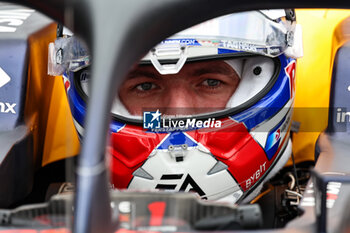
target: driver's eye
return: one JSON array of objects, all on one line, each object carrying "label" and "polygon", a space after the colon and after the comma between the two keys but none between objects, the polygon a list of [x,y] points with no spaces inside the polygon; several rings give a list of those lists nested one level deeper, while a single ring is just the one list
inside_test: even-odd
[{"label": "driver's eye", "polygon": [[211,87],[218,86],[220,83],[220,81],[215,79],[209,79],[205,80],[204,84]]},{"label": "driver's eye", "polygon": [[136,86],[137,89],[141,91],[147,91],[152,89],[156,86],[155,85],[149,82],[145,82],[145,83],[140,84]]}]

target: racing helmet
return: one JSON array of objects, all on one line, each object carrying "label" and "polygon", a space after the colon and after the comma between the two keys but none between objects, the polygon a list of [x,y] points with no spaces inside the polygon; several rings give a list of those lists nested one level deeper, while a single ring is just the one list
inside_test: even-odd
[{"label": "racing helmet", "polygon": [[[123,82],[132,82],[131,87],[126,84],[124,96],[124,84],[118,91],[111,111],[112,119],[110,126],[110,143],[108,147],[110,173],[112,186],[117,189],[156,190],[167,190],[189,192],[194,192],[203,199],[228,201],[232,203],[244,203],[254,198],[260,191],[264,182],[273,176],[287,161],[292,152],[290,136],[291,116],[295,92],[294,85],[296,59],[302,55],[300,27],[295,22],[294,10],[264,10],[230,14],[210,20],[180,32],[164,40],[156,46],[137,64]],[[89,59],[86,51],[73,37],[58,38],[52,49],[56,61],[64,71],[64,82],[75,125],[81,138],[84,134],[84,119],[89,92]],[[175,99],[183,97],[182,86],[174,81],[178,79],[184,81],[193,80],[186,75],[191,72],[193,79],[204,75],[199,84],[211,88],[226,83],[222,79],[206,78],[205,73],[221,72],[220,66],[236,78],[224,100],[224,106],[206,105],[206,98],[201,98],[195,105],[192,97],[181,98],[187,105],[180,107],[164,104],[168,94],[175,91]],[[157,93],[163,91],[161,96],[145,96],[143,92],[150,91]],[[220,100],[205,93],[212,103]],[[196,94],[201,95],[204,89],[197,89]],[[135,96],[128,95],[128,91],[135,91]],[[223,95],[222,88],[214,91]],[[135,102],[128,103],[136,96]],[[204,65],[205,69],[196,69]],[[162,83],[166,79],[169,85]]]}]

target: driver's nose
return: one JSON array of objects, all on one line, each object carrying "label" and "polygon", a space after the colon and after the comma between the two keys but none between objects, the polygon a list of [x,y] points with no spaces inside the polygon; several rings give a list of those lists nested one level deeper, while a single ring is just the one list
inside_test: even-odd
[{"label": "driver's nose", "polygon": [[163,106],[165,107],[164,114],[171,115],[179,115],[179,114],[183,115],[194,114],[195,110],[195,93],[190,87],[183,85],[178,85],[168,89],[163,99]]}]

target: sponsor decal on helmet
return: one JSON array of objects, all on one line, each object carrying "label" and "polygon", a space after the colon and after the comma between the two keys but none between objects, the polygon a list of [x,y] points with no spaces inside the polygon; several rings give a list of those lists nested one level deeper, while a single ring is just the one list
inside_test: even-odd
[{"label": "sponsor decal on helmet", "polygon": [[277,150],[280,140],[281,136],[281,132],[280,129],[277,129],[277,130],[269,134],[267,139],[265,148],[269,159],[271,159],[274,154]]},{"label": "sponsor decal on helmet", "polygon": [[193,45],[199,46],[200,44],[196,39],[192,39],[188,38],[189,39],[167,39],[161,42],[161,44],[180,44],[190,46],[188,45],[195,46]]},{"label": "sponsor decal on helmet", "polygon": [[286,118],[284,117],[280,123],[271,131],[269,133],[267,137],[265,148],[266,153],[269,160],[271,160],[277,151],[280,144],[281,138],[281,131],[284,132],[287,126],[286,125],[289,121],[289,116],[287,121],[285,121]]},{"label": "sponsor decal on helmet", "polygon": [[64,75],[62,76],[63,78],[64,86],[67,93],[70,88],[70,82],[68,78]]},{"label": "sponsor decal on helmet", "polygon": [[241,41],[222,40],[221,40],[220,46],[223,47],[232,49],[248,51],[253,52],[257,52],[257,48],[256,45],[249,43],[248,43]]},{"label": "sponsor decal on helmet", "polygon": [[[163,174],[160,180],[164,180],[168,182],[168,183],[157,184],[155,188],[157,189],[176,190],[178,186],[179,187],[179,191],[188,192],[193,192],[198,193],[199,196],[203,196],[207,195],[205,193],[190,175],[188,173],[187,175],[183,182],[182,183],[182,178],[184,174]],[[204,199],[208,199],[205,196]]]},{"label": "sponsor decal on helmet", "polygon": [[295,74],[296,62],[294,59],[293,61],[289,63],[285,69],[286,74],[288,77],[290,81],[290,92],[292,98],[293,96],[293,94],[295,90],[294,82]]},{"label": "sponsor decal on helmet", "polygon": [[161,117],[162,113],[158,110],[154,112],[143,112],[143,128],[151,131],[152,132],[170,132],[175,131],[192,130],[198,128],[219,128],[222,126],[222,122],[219,120],[215,120],[215,118],[210,118],[206,120],[200,120],[195,118],[181,119],[173,119],[169,117]]},{"label": "sponsor decal on helmet", "polygon": [[259,169],[249,177],[246,181],[246,189],[250,188],[252,184],[253,184],[265,173],[266,169],[266,162],[264,162],[264,163],[260,165]]}]

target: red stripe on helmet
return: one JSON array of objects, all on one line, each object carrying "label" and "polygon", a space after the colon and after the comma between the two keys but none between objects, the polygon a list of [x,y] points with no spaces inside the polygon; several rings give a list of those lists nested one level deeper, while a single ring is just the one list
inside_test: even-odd
[{"label": "red stripe on helmet", "polygon": [[227,165],[229,171],[240,185],[244,192],[245,191],[252,187],[263,175],[268,169],[274,159],[269,162],[263,149],[253,138],[243,123],[236,122],[230,119],[224,119],[221,128],[211,132],[202,132],[200,131],[188,133],[197,141],[203,145],[219,160]]},{"label": "red stripe on helmet", "polygon": [[138,126],[127,125],[117,133],[111,133],[111,145],[109,150],[111,154],[110,164],[111,174],[112,183],[119,189],[126,188],[130,182],[132,178],[132,174],[136,169],[142,165],[149,155],[157,146],[164,138],[167,134],[150,133],[146,133],[142,128]]}]

